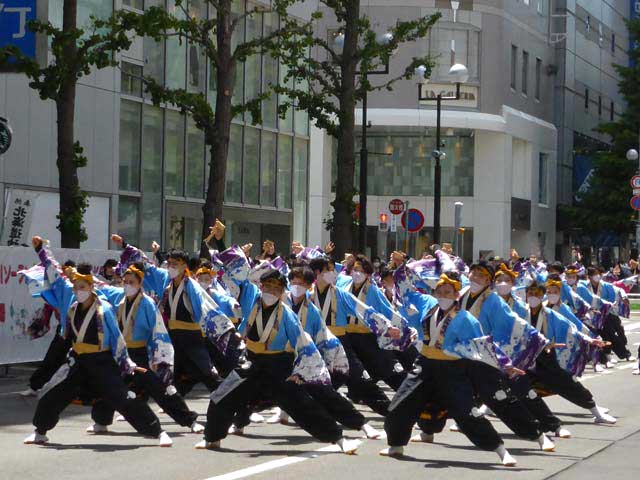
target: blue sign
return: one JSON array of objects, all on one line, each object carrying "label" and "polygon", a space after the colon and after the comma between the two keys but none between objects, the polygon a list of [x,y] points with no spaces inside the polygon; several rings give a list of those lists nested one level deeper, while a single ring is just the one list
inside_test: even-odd
[{"label": "blue sign", "polygon": [[[636,20],[640,19],[640,0],[630,0],[630,20]],[[630,50],[634,50],[637,46],[635,41],[634,43],[630,37]],[[630,56],[629,61],[630,67],[634,67],[634,63]]]},{"label": "blue sign", "polygon": [[[414,209],[409,209],[409,211],[404,213],[402,217],[402,224],[404,228],[413,233],[420,231],[424,225],[424,216],[420,210]],[[408,227],[407,224],[407,214],[408,216]]]},{"label": "blue sign", "polygon": [[36,37],[34,33],[29,30],[27,25],[29,21],[36,19],[36,0],[0,0],[0,48],[10,45],[14,45],[19,48],[24,55],[35,59],[36,48]]}]

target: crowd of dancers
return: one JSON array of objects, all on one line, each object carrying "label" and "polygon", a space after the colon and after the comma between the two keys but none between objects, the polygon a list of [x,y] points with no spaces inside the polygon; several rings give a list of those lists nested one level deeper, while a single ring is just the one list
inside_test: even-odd
[{"label": "crowd of dancers", "polygon": [[[155,241],[150,255],[115,234],[110,239],[123,250],[119,260],[108,261],[97,276],[91,264],[57,263],[46,241],[36,236],[31,240],[40,263],[20,273],[33,294],[46,304],[30,329],[35,336],[46,330],[42,324],[57,316],[60,323],[44,359],[23,395],[38,395],[33,431],[24,444],[45,444],[63,409],[76,400],[91,406],[90,434],[107,432],[116,415],[141,434],[158,439],[160,447],[172,446],[172,440],[147,402],[151,397],[176,423],[204,437],[194,448],[217,449],[228,434],[239,434],[267,408],[278,407],[268,422],[296,425],[320,441],[337,445],[343,453],[354,454],[360,442],[343,436],[343,428],[359,431],[368,438],[388,440],[380,455],[399,458],[409,441],[431,443],[449,419],[479,449],[496,452],[503,466],[517,464],[486,415],[493,414],[520,438],[538,443],[541,452],[555,451],[554,437],[567,438],[571,435],[543,398],[554,393],[579,406],[599,424],[616,424],[608,409],[598,405],[592,393],[578,380],[587,366],[598,373],[620,361],[636,361],[629,350],[621,318],[629,317],[628,291],[637,283],[637,277],[616,278],[596,267],[541,262],[536,257],[481,260],[468,266],[445,244],[419,260],[394,251],[388,262],[372,261],[362,254],[347,254],[344,259],[332,259],[332,246],[308,248],[294,241],[287,257],[276,256],[274,243],[266,240],[260,257],[249,258],[250,245],[225,247],[223,224],[217,220],[197,259],[176,248],[163,252]],[[205,423],[186,404],[185,398],[199,382],[211,392]],[[371,426],[354,404],[362,404],[384,418],[384,433]],[[381,386],[382,382],[395,392],[390,399]]]}]

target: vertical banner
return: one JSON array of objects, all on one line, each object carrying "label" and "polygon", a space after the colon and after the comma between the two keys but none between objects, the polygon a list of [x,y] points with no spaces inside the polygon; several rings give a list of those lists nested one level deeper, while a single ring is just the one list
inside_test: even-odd
[{"label": "vertical banner", "polygon": [[5,246],[29,246],[31,242],[29,235],[35,203],[39,195],[37,192],[33,192],[22,190],[10,190],[7,196],[6,201],[5,215],[3,222],[2,235],[0,239],[0,245]]},{"label": "vertical banner", "polygon": [[[45,308],[42,298],[33,298],[24,280],[17,272],[31,267],[40,261],[32,248],[0,246],[0,365],[42,360],[58,324],[57,317]],[[54,254],[59,263],[69,260],[91,263],[95,275],[100,268],[108,258],[118,259],[121,252],[101,250],[53,249]],[[29,328],[38,324],[38,329]]]}]

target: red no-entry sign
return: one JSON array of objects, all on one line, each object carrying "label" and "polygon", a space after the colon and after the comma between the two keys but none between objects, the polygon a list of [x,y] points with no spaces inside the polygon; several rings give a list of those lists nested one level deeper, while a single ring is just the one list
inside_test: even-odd
[{"label": "red no-entry sign", "polygon": [[392,214],[397,215],[403,213],[404,209],[405,209],[405,205],[403,201],[399,199],[394,199],[389,202],[389,210]]}]

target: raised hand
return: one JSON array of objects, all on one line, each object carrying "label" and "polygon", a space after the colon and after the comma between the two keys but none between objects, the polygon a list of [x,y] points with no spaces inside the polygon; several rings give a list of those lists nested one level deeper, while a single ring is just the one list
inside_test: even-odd
[{"label": "raised hand", "polygon": [[116,234],[112,234],[111,237],[112,242],[119,246],[120,247],[122,247],[124,241],[122,237],[120,235]]},{"label": "raised hand", "polygon": [[32,245],[34,248],[35,249],[39,249],[42,245],[42,238],[38,236],[33,236],[32,239]]},{"label": "raised hand", "polygon": [[151,245],[151,249],[154,254],[158,252],[160,249],[160,244],[159,244],[154,240]]},{"label": "raised hand", "polygon": [[335,250],[335,244],[331,241],[329,241],[326,245],[324,250],[325,252],[325,253],[329,254]]}]

